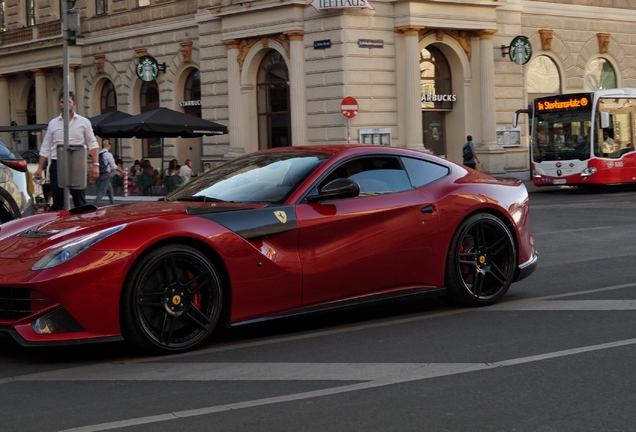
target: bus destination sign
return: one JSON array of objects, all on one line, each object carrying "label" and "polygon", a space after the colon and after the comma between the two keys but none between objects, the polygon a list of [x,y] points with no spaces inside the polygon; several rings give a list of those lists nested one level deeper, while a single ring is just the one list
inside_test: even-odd
[{"label": "bus destination sign", "polygon": [[547,101],[537,102],[537,109],[540,111],[547,111],[559,109],[580,108],[587,107],[589,103],[588,97],[581,97],[579,98],[571,98],[567,100],[561,100]]}]

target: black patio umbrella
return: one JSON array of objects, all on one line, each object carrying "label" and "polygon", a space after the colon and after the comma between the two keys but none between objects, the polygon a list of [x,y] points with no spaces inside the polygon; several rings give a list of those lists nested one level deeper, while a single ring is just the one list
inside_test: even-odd
[{"label": "black patio umbrella", "polygon": [[154,138],[175,137],[192,138],[213,135],[219,135],[229,133],[226,126],[197,117],[162,107],[135,116],[112,122],[107,123],[100,127],[100,135],[117,138]]},{"label": "black patio umbrella", "polygon": [[[108,123],[121,120],[132,117],[133,115],[116,110],[93,117],[89,118],[95,134],[102,137],[108,137],[102,133],[101,128],[104,125]],[[116,155],[120,157],[122,153],[122,145],[121,140],[117,140],[115,150]]]},{"label": "black patio umbrella", "polygon": [[121,120],[132,117],[133,115],[116,110],[93,117],[89,118],[95,134],[102,136],[101,130],[101,126],[108,123]]}]

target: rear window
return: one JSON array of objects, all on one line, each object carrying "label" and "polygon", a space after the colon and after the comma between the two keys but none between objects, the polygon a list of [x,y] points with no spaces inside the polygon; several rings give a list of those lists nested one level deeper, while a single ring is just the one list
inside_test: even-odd
[{"label": "rear window", "polygon": [[418,188],[425,185],[433,182],[449,174],[449,170],[447,167],[431,162],[413,158],[403,157],[402,159],[408,173],[410,179],[414,187]]},{"label": "rear window", "polygon": [[2,159],[6,159],[19,158],[14,155],[4,143],[0,139],[0,158]]}]

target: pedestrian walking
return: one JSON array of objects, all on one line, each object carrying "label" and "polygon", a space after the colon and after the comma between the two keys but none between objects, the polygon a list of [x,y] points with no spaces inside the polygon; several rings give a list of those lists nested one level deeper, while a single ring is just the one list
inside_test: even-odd
[{"label": "pedestrian walking", "polygon": [[475,169],[477,164],[479,160],[475,151],[475,146],[473,142],[473,138],[470,134],[467,137],[467,142],[464,144],[462,153],[463,161],[463,165]]},{"label": "pedestrian walking", "polygon": [[117,168],[117,164],[115,163],[113,155],[110,152],[111,145],[109,139],[104,139],[102,142],[102,150],[98,153],[99,169],[99,175],[97,179],[98,191],[93,203],[96,207],[105,194],[107,195],[111,205],[114,204],[114,195],[111,181],[111,177]]},{"label": "pedestrian walking", "polygon": [[[59,99],[60,115],[49,122],[46,133],[41,144],[39,156],[39,166],[33,175],[37,179],[41,179],[43,169],[49,159],[51,159],[49,170],[50,183],[53,200],[52,210],[62,210],[66,207],[63,202],[64,198],[64,189],[58,185],[57,152],[57,145],[64,145],[64,121],[63,117],[64,105],[64,93],[60,93]],[[76,105],[75,94],[69,91],[68,98],[69,119],[68,126],[68,141],[69,145],[78,144],[85,144],[89,150],[93,163],[91,171],[91,179],[96,179],[99,175],[98,150],[99,146],[95,137],[91,123],[88,119],[74,112]],[[74,207],[86,205],[85,189],[70,189]]]}]

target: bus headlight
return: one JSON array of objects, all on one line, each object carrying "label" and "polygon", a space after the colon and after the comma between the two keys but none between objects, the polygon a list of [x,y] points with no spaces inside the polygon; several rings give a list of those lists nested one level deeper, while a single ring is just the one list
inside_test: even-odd
[{"label": "bus headlight", "polygon": [[581,176],[583,177],[587,177],[591,176],[597,172],[597,168],[595,167],[587,167],[581,172]]}]

